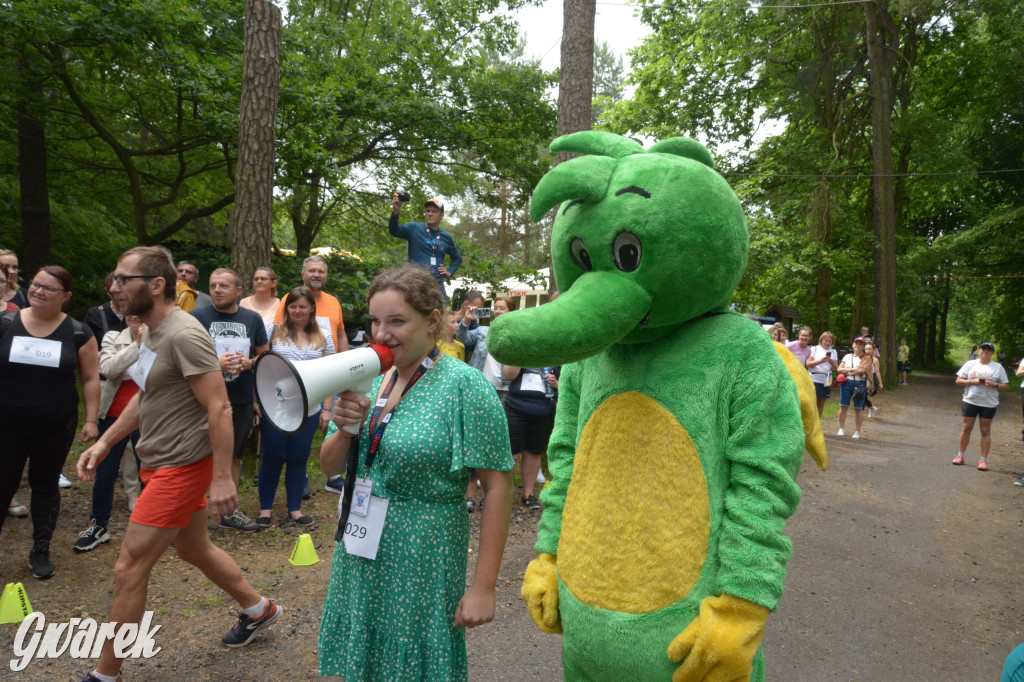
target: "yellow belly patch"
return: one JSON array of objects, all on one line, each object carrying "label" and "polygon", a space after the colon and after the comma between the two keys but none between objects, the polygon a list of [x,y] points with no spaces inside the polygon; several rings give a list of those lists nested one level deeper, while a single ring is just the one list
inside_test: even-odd
[{"label": "yellow belly patch", "polygon": [[710,512],[706,481],[695,445],[676,417],[654,400],[635,391],[609,397],[592,414],[583,431],[575,457],[572,478],[567,495],[558,550],[559,575],[575,597],[592,606],[629,613],[647,613],[675,603],[690,592],[698,580],[706,555],[710,530]]}]

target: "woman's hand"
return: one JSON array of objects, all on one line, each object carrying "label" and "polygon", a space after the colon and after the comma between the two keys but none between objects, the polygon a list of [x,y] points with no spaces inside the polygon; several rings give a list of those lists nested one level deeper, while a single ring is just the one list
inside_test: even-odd
[{"label": "woman's hand", "polygon": [[466,310],[462,320],[462,323],[468,326],[473,323],[478,322],[475,312],[477,310],[478,306],[469,305],[467,310]]},{"label": "woman's hand", "polygon": [[96,440],[98,437],[98,428],[96,422],[90,421],[86,421],[80,433],[80,442],[90,442]]},{"label": "woman's hand", "polygon": [[340,394],[334,405],[333,414],[333,420],[346,436],[350,435],[343,427],[360,427],[370,413],[370,398],[351,391],[347,391]]},{"label": "woman's hand", "polygon": [[549,373],[544,376],[545,381],[557,391],[559,387],[559,380],[553,373]]},{"label": "woman's hand", "polygon": [[492,621],[495,614],[495,592],[493,588],[470,586],[460,601],[452,624],[457,627],[475,627]]}]

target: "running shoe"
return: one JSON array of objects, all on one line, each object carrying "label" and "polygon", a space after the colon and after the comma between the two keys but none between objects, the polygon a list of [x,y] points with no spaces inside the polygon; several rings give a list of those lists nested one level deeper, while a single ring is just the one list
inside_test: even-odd
[{"label": "running shoe", "polygon": [[227,516],[221,516],[219,527],[227,529],[233,529],[248,533],[259,531],[259,525],[253,521],[242,512],[237,509]]},{"label": "running shoe", "polygon": [[[72,682],[100,682],[99,678],[95,677],[91,672],[86,673],[79,673],[74,677],[72,678]],[[122,678],[118,673],[117,682],[121,682]]]},{"label": "running shoe", "polygon": [[18,504],[18,505],[10,506],[7,512],[9,516],[19,518],[28,516],[29,510],[27,506]]},{"label": "running shoe", "polygon": [[535,495],[531,495],[522,498],[522,502],[524,506],[531,510],[539,510],[542,508],[540,503],[538,499]]},{"label": "running shoe", "polygon": [[543,484],[547,482],[547,480],[544,474],[543,469],[539,469],[537,474],[536,483]]},{"label": "running shoe", "polygon": [[92,525],[88,528],[80,533],[78,539],[74,544],[73,551],[77,553],[83,553],[94,549],[103,543],[110,541],[111,537],[106,528],[93,521]]},{"label": "running shoe", "polygon": [[61,473],[59,477],[59,483],[58,481],[59,488],[69,488],[73,485],[71,481]]},{"label": "running shoe", "polygon": [[983,459],[978,462],[977,469],[980,471],[988,471],[988,466],[986,460]]},{"label": "running shoe", "polygon": [[859,439],[861,438],[861,434],[859,430],[858,430],[854,432],[852,436],[853,439]]},{"label": "running shoe", "polygon": [[344,493],[344,479],[339,475],[327,478],[325,490],[329,492],[335,493],[340,495]]},{"label": "running shoe", "polygon": [[1022,477],[1014,481],[1014,485],[1020,487],[1024,487],[1024,476],[1022,476]]},{"label": "running shoe", "polygon": [[845,433],[843,428],[838,429],[836,436],[841,437],[845,436]]},{"label": "running shoe", "polygon": [[465,501],[467,512],[472,513],[475,508],[475,498],[466,498]]},{"label": "running shoe", "polygon": [[55,571],[55,567],[49,557],[49,549],[37,545],[31,552],[29,556],[28,566],[32,570],[32,574],[34,578],[43,580],[52,577]]},{"label": "running shoe", "polygon": [[278,619],[283,611],[282,607],[278,606],[272,599],[268,599],[263,614],[254,618],[242,613],[238,613],[239,619],[237,624],[227,633],[222,638],[222,642],[229,647],[235,648],[242,647],[248,644],[262,628],[270,625]]},{"label": "running shoe", "polygon": [[956,465],[963,465],[964,463],[964,459],[963,455],[959,454],[952,460],[951,464]]}]

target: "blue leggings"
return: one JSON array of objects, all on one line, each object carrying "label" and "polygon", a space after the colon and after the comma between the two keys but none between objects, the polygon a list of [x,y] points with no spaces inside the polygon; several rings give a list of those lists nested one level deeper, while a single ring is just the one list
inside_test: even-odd
[{"label": "blue leggings", "polygon": [[269,420],[263,419],[260,423],[263,455],[259,475],[260,511],[272,509],[282,469],[285,468],[285,487],[289,512],[300,511],[303,492],[306,482],[306,467],[314,437],[319,424],[319,413],[308,417],[305,426],[297,433],[293,435],[285,434],[270,425]]},{"label": "blue leggings", "polygon": [[[94,484],[92,494],[92,510],[89,517],[99,525],[106,528],[109,522],[112,507],[116,477],[119,470],[122,457],[129,441],[136,447],[141,434],[137,429],[131,434],[112,446],[107,456],[96,469]],[[98,428],[101,436],[113,425],[117,418],[109,416],[99,420]],[[136,461],[137,467],[142,469],[136,454]]]}]

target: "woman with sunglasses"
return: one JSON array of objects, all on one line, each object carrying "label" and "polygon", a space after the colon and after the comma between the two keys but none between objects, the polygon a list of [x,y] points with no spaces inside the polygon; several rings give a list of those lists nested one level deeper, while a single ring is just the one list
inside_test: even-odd
[{"label": "woman with sunglasses", "polygon": [[13,314],[5,313],[0,328],[0,433],[4,433],[4,454],[0,461],[0,504],[8,505],[19,485],[26,462],[30,461],[31,513],[34,531],[29,563],[34,578],[43,579],[53,576],[54,567],[49,557],[49,548],[60,509],[59,478],[77,429],[79,400],[75,377],[76,368],[80,374],[87,417],[79,438],[84,441],[94,440],[98,434],[97,424],[100,396],[97,343],[89,329],[63,312],[63,308],[72,295],[72,277],[64,267],[50,265],[40,268],[27,288],[31,307]]}]

